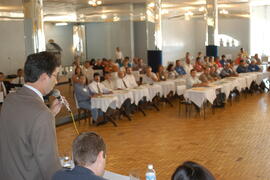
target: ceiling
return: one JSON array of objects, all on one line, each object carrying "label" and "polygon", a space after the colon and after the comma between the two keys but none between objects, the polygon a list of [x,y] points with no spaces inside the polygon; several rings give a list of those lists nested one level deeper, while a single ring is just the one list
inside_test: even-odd
[{"label": "ceiling", "polygon": [[[90,7],[88,4],[88,0],[43,0],[44,8],[44,16],[50,21],[51,21],[50,17],[62,16],[63,18],[59,20],[63,22],[66,16],[72,16],[71,21],[76,21],[73,16],[78,16],[80,20],[91,21],[105,21],[109,19],[113,19],[114,16],[120,17],[120,19],[124,19],[128,17],[133,16],[135,20],[139,20],[141,16],[144,16],[146,12],[144,3],[152,1],[150,0],[102,0],[103,4],[99,7]],[[172,19],[182,18],[187,11],[192,11],[196,17],[203,17],[204,12],[199,11],[199,8],[205,6],[207,0],[162,0],[162,9],[165,9],[163,14],[163,18]],[[248,17],[249,13],[249,0],[218,0],[218,4],[219,10],[225,9],[230,13],[227,15],[221,15],[227,17]],[[28,0],[0,0],[0,12],[23,12],[23,8],[22,1],[30,1]],[[100,15],[105,15],[108,17],[106,19],[102,19]],[[132,9],[129,4],[134,4]]]}]

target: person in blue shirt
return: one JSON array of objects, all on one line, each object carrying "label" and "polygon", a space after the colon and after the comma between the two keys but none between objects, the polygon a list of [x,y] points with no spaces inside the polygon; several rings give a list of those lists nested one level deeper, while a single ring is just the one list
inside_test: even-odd
[{"label": "person in blue shirt", "polygon": [[75,166],[73,169],[62,169],[58,171],[53,175],[52,180],[107,180],[102,177],[104,173],[105,169],[106,159],[106,146],[104,141],[102,137],[97,134],[93,132],[85,132],[77,136],[73,142],[72,147],[73,154],[73,158]]},{"label": "person in blue shirt", "polygon": [[223,67],[224,67],[226,62],[227,62],[226,57],[224,54],[221,56],[221,60],[219,61],[222,66]]},{"label": "person in blue shirt", "polygon": [[256,65],[256,60],[252,60],[251,63],[250,65],[249,63],[248,70],[250,72],[257,72],[261,71],[261,70],[257,64]]},{"label": "person in blue shirt", "polygon": [[248,71],[248,69],[245,65],[245,61],[244,60],[240,60],[240,63],[236,70],[238,74],[239,73],[247,73]]},{"label": "person in blue shirt", "polygon": [[180,75],[186,75],[186,74],[185,70],[181,64],[181,61],[180,60],[176,60],[176,64],[175,71]]}]

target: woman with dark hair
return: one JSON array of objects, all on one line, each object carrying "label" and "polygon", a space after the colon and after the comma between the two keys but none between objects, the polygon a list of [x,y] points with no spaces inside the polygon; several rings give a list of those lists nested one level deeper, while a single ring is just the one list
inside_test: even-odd
[{"label": "woman with dark hair", "polygon": [[166,71],[165,71],[163,66],[161,65],[159,65],[158,70],[158,72],[156,74],[158,78],[159,81],[166,81],[168,77],[168,75]]},{"label": "woman with dark hair", "polygon": [[209,171],[204,167],[194,162],[190,161],[186,161],[176,169],[171,178],[171,180],[215,180],[215,178],[211,173],[210,171]]},{"label": "woman with dark hair", "polygon": [[72,82],[75,83],[79,83],[80,81],[79,80],[79,76],[83,74],[82,71],[82,70],[78,65],[75,69],[74,74],[72,77]]},{"label": "woman with dark hair", "polygon": [[177,72],[176,72],[173,64],[169,64],[167,68],[168,75],[168,79],[175,79],[177,76]]}]

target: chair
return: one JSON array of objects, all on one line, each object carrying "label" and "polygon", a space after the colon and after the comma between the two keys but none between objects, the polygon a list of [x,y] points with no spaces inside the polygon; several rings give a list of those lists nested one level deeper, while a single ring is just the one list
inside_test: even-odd
[{"label": "chair", "polygon": [[87,109],[86,109],[79,107],[77,99],[75,93],[73,93],[74,97],[75,104],[78,112],[77,121],[78,119],[80,125],[81,115],[81,114],[85,114],[84,115],[86,122],[88,117],[89,119],[89,125],[93,123],[91,116],[91,112]]}]

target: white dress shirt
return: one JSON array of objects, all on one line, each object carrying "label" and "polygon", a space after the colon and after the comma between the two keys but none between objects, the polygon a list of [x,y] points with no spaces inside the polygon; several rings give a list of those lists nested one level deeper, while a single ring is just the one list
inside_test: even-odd
[{"label": "white dress shirt", "polygon": [[200,84],[201,82],[197,76],[195,78],[191,76],[189,76],[186,81],[186,85],[187,89],[192,88],[194,84]]},{"label": "white dress shirt", "polygon": [[123,78],[124,79],[118,78],[114,80],[114,88],[117,89],[124,89],[128,88],[128,82]]},{"label": "white dress shirt", "polygon": [[89,88],[91,92],[96,94],[103,93],[108,93],[112,90],[107,88],[104,86],[105,85],[99,82],[94,81],[88,85]]},{"label": "white dress shirt", "polygon": [[187,74],[190,74],[190,71],[194,68],[192,64],[190,63],[191,64],[184,63],[183,67]]},{"label": "white dress shirt", "polygon": [[134,88],[138,86],[138,85],[135,78],[133,74],[127,74],[124,78],[125,82],[127,82],[128,89],[129,88]]},{"label": "white dress shirt", "polygon": [[24,77],[18,77],[14,79],[10,82],[13,84],[25,84],[25,82]]},{"label": "white dress shirt", "polygon": [[3,93],[4,98],[7,94],[7,92],[4,82],[1,82],[0,85],[0,92],[4,92]]},{"label": "white dress shirt", "polygon": [[35,88],[26,84],[24,86],[35,92],[42,100],[44,102],[43,96],[41,92]]},{"label": "white dress shirt", "polygon": [[[150,77],[145,74],[143,77],[143,83],[146,84],[144,83],[149,84],[153,84],[155,81]],[[157,78],[156,74],[152,72],[151,75],[151,76],[156,78],[157,80]]]},{"label": "white dress shirt", "polygon": [[114,88],[114,82],[111,80],[104,80],[102,83],[106,88],[111,89],[113,90]]}]

